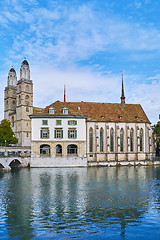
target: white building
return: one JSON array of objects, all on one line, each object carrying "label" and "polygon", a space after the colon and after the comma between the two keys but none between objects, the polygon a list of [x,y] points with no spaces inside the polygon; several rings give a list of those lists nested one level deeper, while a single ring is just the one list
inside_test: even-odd
[{"label": "white building", "polygon": [[31,148],[32,154],[31,163],[31,167],[42,167],[65,166],[87,166],[86,149],[86,122],[87,116],[76,114],[65,106],[62,102],[57,101],[49,108],[45,109],[37,114],[37,113],[30,116],[31,120],[32,132],[32,141]]}]

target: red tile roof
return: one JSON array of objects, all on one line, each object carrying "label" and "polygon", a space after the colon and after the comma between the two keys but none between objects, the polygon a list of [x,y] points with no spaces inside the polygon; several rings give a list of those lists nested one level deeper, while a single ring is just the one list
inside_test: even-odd
[{"label": "red tile roof", "polygon": [[57,101],[43,109],[39,109],[39,111],[34,111],[34,115],[50,115],[49,112],[49,108],[53,107],[55,110],[55,115],[63,115],[62,111],[63,111],[64,106],[68,108],[68,115],[87,115],[89,121],[95,121],[116,122],[139,122],[150,123],[150,122],[140,104],[125,104],[124,108],[121,103],[105,103],[83,102],[63,102]]}]

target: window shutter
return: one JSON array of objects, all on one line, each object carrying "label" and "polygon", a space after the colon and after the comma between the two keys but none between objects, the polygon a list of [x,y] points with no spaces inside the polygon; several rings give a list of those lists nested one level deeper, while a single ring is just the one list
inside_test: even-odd
[{"label": "window shutter", "polygon": [[68,121],[68,125],[70,125],[70,121]]},{"label": "window shutter", "polygon": [[56,138],[56,130],[54,130],[54,138]]},{"label": "window shutter", "polygon": [[61,138],[63,138],[63,130],[61,130]]},{"label": "window shutter", "polygon": [[75,130],[75,138],[77,138],[77,130]]},{"label": "window shutter", "polygon": [[75,121],[75,125],[77,125],[77,121]]},{"label": "window shutter", "polygon": [[49,129],[47,132],[48,137],[49,139]]},{"label": "window shutter", "polygon": [[42,130],[40,130],[40,138],[42,138]]},{"label": "window shutter", "polygon": [[70,138],[70,130],[68,130],[68,138]]}]

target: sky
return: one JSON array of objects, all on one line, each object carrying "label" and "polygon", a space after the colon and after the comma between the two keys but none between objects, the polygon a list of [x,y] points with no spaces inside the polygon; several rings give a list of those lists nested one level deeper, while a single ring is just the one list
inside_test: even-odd
[{"label": "sky", "polygon": [[160,1],[152,0],[89,0],[27,0],[0,0],[0,107],[0,121],[4,117],[3,113],[4,109],[4,89],[7,85],[8,73],[13,64],[19,80],[19,71],[21,64],[25,56],[30,66],[31,75],[34,85],[34,106],[39,107],[44,107],[58,100],[63,101],[64,83],[66,86],[66,101],[73,101],[102,102],[120,103],[121,89],[121,71],[123,71],[126,103],[141,104],[153,125],[159,120],[160,108],[160,19],[159,15]]}]

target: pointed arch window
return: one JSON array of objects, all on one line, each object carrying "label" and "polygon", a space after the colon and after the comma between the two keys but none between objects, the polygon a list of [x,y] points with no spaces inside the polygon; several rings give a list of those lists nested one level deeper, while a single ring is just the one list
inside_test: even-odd
[{"label": "pointed arch window", "polygon": [[21,96],[19,94],[18,101],[19,106],[21,103]]},{"label": "pointed arch window", "polygon": [[120,152],[123,152],[124,150],[124,131],[122,128],[120,131]]},{"label": "pointed arch window", "polygon": [[14,100],[12,103],[12,110],[16,110],[16,102]]},{"label": "pointed arch window", "polygon": [[141,127],[140,132],[140,151],[143,151],[143,129]]},{"label": "pointed arch window", "polygon": [[134,148],[133,144],[133,140],[134,132],[132,128],[130,131],[130,151],[133,152],[133,146]]},{"label": "pointed arch window", "polygon": [[101,128],[100,131],[100,152],[103,152],[103,128]]},{"label": "pointed arch window", "polygon": [[29,96],[27,94],[25,97],[25,103],[28,104],[29,104]]},{"label": "pointed arch window", "polygon": [[89,152],[93,152],[93,130],[91,127],[89,130]]},{"label": "pointed arch window", "polygon": [[30,91],[29,90],[29,86],[27,84],[26,86],[26,92]]},{"label": "pointed arch window", "polygon": [[12,127],[14,127],[14,116],[12,116]]},{"label": "pointed arch window", "polygon": [[110,133],[110,151],[113,152],[114,150],[114,133],[113,128],[111,128]]},{"label": "pointed arch window", "polygon": [[6,110],[8,110],[9,105],[7,100],[6,102]]}]

